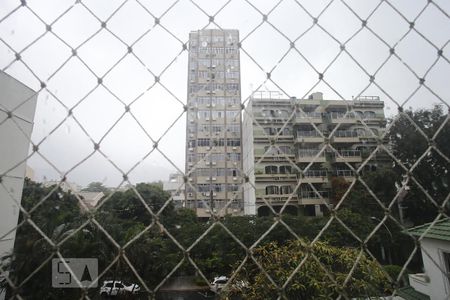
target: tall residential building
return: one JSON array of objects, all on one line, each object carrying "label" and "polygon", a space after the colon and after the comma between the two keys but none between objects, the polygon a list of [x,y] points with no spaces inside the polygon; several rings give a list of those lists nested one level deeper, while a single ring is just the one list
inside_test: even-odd
[{"label": "tall residential building", "polygon": [[239,40],[239,34],[237,30],[206,29],[191,32],[189,40],[188,95],[188,103],[186,145],[186,169],[187,179],[185,192],[186,202],[185,206],[196,210],[198,217],[209,217],[211,208],[219,215],[231,214],[238,215],[243,213],[243,195],[240,183],[242,166],[241,151],[240,77]]},{"label": "tall residential building", "polygon": [[[285,211],[312,216],[322,216],[325,203],[330,203],[329,194],[331,177],[341,177],[349,181],[355,180],[350,166],[357,168],[376,146],[385,129],[384,103],[377,97],[361,97],[351,100],[324,100],[321,93],[314,93],[307,99],[282,99],[278,92],[256,93],[249,102],[243,124],[244,172],[250,177],[244,188],[245,214],[266,215],[270,213],[269,204],[277,211],[289,200]],[[373,170],[386,162],[385,155],[376,154],[364,167]],[[326,146],[327,142],[339,153]]]}]

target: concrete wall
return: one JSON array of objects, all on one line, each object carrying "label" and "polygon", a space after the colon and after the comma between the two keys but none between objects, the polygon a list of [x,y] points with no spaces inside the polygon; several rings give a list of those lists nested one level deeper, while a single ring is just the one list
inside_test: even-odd
[{"label": "concrete wall", "polygon": [[[443,272],[448,272],[444,258],[444,253],[450,253],[450,242],[427,238],[422,241],[422,255],[425,272],[422,277],[421,274],[409,275],[410,285],[419,291],[430,296],[431,299],[436,300],[450,299],[450,287],[449,280]],[[428,280],[422,280],[426,276]],[[436,266],[437,263],[440,267]]]},{"label": "concrete wall", "polygon": [[[8,75],[0,71],[0,175],[1,179],[0,188],[0,257],[10,253],[13,249],[16,231],[14,229],[17,225],[19,213],[19,207],[17,203],[20,203],[22,195],[23,183],[26,170],[26,163],[25,159],[28,155],[31,135],[36,104],[37,94],[32,90]],[[12,112],[11,117],[8,117],[8,112]]]}]

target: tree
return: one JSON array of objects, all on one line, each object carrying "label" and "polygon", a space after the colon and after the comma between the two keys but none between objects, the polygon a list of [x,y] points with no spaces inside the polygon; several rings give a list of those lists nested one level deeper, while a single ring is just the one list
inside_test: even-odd
[{"label": "tree", "polygon": [[[450,124],[446,119],[448,113],[444,113],[442,105],[436,105],[431,109],[407,110],[404,114],[400,115],[390,130],[389,138],[393,153],[406,168],[411,168],[424,153],[430,145],[434,145],[440,151],[433,150],[427,155],[423,159],[415,168],[411,174],[434,200],[440,205],[449,193],[450,179],[450,175],[447,170],[449,166],[447,160],[440,153],[450,158]],[[419,225],[433,220],[437,216],[438,209],[427,197],[421,190],[421,188],[410,179],[408,184],[410,188],[404,200],[403,205],[407,207],[406,212],[407,218],[415,225]],[[421,134],[422,130],[430,140],[440,128],[440,131],[436,138],[429,143],[426,138]],[[396,165],[395,171],[401,175],[406,174],[405,170]],[[410,120],[411,118],[417,127],[412,124]],[[421,131],[416,128],[419,127]]]},{"label": "tree", "polygon": [[106,195],[109,194],[110,191],[109,188],[105,187],[102,182],[90,182],[86,188],[82,189],[82,191],[93,192],[102,192]]},{"label": "tree", "polygon": [[[345,295],[349,298],[358,297],[379,296],[385,294],[388,289],[388,284],[387,276],[377,262],[363,254],[346,285],[343,284],[359,255],[359,249],[334,247],[322,242],[318,242],[309,247],[304,241],[294,240],[282,246],[274,242],[258,248],[254,252],[254,256],[279,287],[284,284],[308,253],[313,253],[320,263],[309,256],[284,290],[284,297],[288,299],[336,299],[340,293]],[[230,294],[241,294],[244,299],[261,299],[261,294],[266,299],[276,299],[279,295],[279,291],[260,270],[256,265],[246,265],[236,278],[236,282],[249,282],[237,289],[238,284],[234,284]],[[334,281],[329,278],[327,272],[333,275]],[[326,268],[326,272],[322,267]]]}]

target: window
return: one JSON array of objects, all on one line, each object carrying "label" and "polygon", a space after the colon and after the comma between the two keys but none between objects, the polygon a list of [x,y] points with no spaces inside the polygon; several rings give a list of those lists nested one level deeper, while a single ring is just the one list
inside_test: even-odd
[{"label": "window", "polygon": [[284,195],[288,194],[292,194],[292,187],[290,186],[281,186],[280,189],[280,194]]},{"label": "window", "polygon": [[223,139],[215,139],[217,140],[213,140],[213,145],[217,147],[224,147],[225,145],[225,140]]},{"label": "window", "polygon": [[205,119],[210,117],[210,111],[203,110],[199,110],[197,114],[198,118],[201,119]]},{"label": "window", "polygon": [[208,139],[198,139],[197,141],[197,145],[200,147],[209,147],[210,145],[210,140]]},{"label": "window", "polygon": [[228,191],[239,191],[239,185],[235,184],[228,184]]},{"label": "window", "polygon": [[365,112],[364,113],[364,118],[367,119],[372,119],[376,117],[376,116],[375,112],[371,111],[367,111]]},{"label": "window", "polygon": [[280,146],[278,147],[280,152],[285,154],[290,154],[291,152],[291,148],[288,146]]},{"label": "window", "polygon": [[277,166],[266,166],[265,169],[265,173],[268,174],[276,174],[278,173],[278,169]]},{"label": "window", "polygon": [[290,174],[291,172],[291,166],[281,166],[279,167],[280,171],[280,174]]},{"label": "window", "polygon": [[267,186],[265,189],[266,195],[272,195],[280,193],[278,192],[279,190],[278,186]]},{"label": "window", "polygon": [[214,133],[219,133],[223,131],[223,127],[225,126],[219,125],[214,125],[212,126],[211,127],[211,132]]},{"label": "window", "polygon": [[232,147],[239,147],[240,145],[240,141],[241,143],[240,139],[228,139],[227,142],[227,146]]},{"label": "window", "polygon": [[450,253],[446,252],[442,252],[443,256],[444,268],[443,268],[446,272],[447,273],[446,275],[448,283],[449,285],[450,283]]},{"label": "window", "polygon": [[227,153],[227,158],[231,161],[240,161],[240,153]]},{"label": "window", "polygon": [[238,135],[240,134],[240,125],[236,124],[231,124],[227,125],[227,131],[233,134]]}]

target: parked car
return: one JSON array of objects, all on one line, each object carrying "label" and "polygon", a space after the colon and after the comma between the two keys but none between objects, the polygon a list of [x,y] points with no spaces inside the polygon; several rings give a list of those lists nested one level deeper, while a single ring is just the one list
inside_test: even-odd
[{"label": "parked car", "polygon": [[215,277],[214,279],[211,283],[212,288],[211,289],[212,291],[217,292],[221,290],[227,283],[229,279],[228,277],[224,276],[217,276],[219,277]]},{"label": "parked car", "polygon": [[106,296],[114,296],[128,294],[136,294],[140,292],[140,288],[139,285],[135,284],[128,284],[122,281],[116,280],[107,280],[103,282],[103,284],[100,289],[100,295],[105,297]]}]

